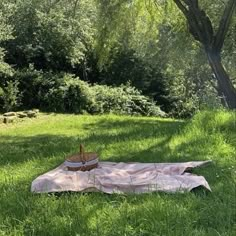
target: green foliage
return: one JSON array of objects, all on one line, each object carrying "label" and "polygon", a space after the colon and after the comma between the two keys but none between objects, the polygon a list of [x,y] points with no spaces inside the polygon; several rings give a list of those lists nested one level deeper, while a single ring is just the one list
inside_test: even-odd
[{"label": "green foliage", "polygon": [[4,91],[0,86],[0,98],[4,95]]},{"label": "green foliage", "polygon": [[[189,60],[189,65],[186,65],[186,70],[184,71],[177,68],[169,66],[168,71],[166,77],[169,78],[168,85],[167,85],[169,93],[168,100],[170,104],[168,112],[175,117],[190,117],[198,111],[204,109],[216,109],[222,107],[220,98],[217,93],[213,86],[215,82],[213,78],[207,78],[208,74],[207,73],[209,68],[201,64],[194,64],[194,61]],[[196,74],[191,74],[193,70]],[[196,60],[197,58],[193,59]]]},{"label": "green foliage", "polygon": [[74,78],[73,76],[69,75],[65,75],[62,77],[54,77],[52,82],[53,86],[51,86],[43,97],[43,103],[46,104],[46,109],[48,110],[52,110],[62,112],[68,112],[81,113],[87,110],[89,105],[89,85],[84,82],[79,80],[79,78]]},{"label": "green foliage", "polygon": [[0,49],[0,77],[5,77],[12,76],[13,74],[13,70],[9,64],[4,61],[4,57],[5,55],[4,51],[1,47]]},{"label": "green foliage", "polygon": [[86,82],[80,80],[80,79],[69,74],[63,74],[43,73],[42,71],[38,71],[33,68],[29,68],[23,72],[22,70],[16,73],[16,77],[19,82],[21,90],[23,95],[22,99],[23,107],[33,108],[34,107],[39,107],[44,110],[59,112],[68,112],[79,113],[88,112],[93,114],[114,113],[135,115],[135,114],[151,116],[164,116],[165,114],[153,101],[141,94],[141,92],[128,84],[117,87],[112,87],[104,85],[95,85],[93,86]]},{"label": "green foliage", "polygon": [[[84,106],[76,105],[76,109],[69,101],[69,92],[76,102],[80,96],[77,92],[79,85],[68,85],[62,78],[64,74],[72,74],[91,84],[103,84],[115,87],[130,82],[130,84],[155,101],[161,109],[173,116],[188,117],[204,107],[208,106],[217,108],[221,99],[217,97],[216,82],[213,78],[211,70],[207,63],[207,58],[197,42],[193,41],[188,31],[183,15],[172,1],[115,0],[111,1],[99,0],[68,0],[52,1],[44,0],[40,1],[34,0],[2,0],[0,4],[0,87],[6,86],[6,81],[23,77],[19,84],[19,89],[25,94],[23,97],[22,108],[37,107],[41,106],[50,110],[71,111],[82,112]],[[234,15],[225,43],[222,54],[222,60],[234,84],[236,85],[235,56],[235,32],[236,18]],[[216,29],[224,6],[223,2],[201,1],[202,6],[212,20],[214,29]],[[105,105],[96,106],[91,110],[110,110]],[[54,100],[55,106],[49,102],[54,95],[59,101]],[[38,71],[29,71],[29,67],[34,67]],[[65,102],[59,102],[65,98]],[[107,98],[103,100],[113,100]]]},{"label": "green foliage", "polygon": [[[162,99],[162,108],[166,111],[176,116],[185,117],[192,116],[194,112],[206,105],[206,100],[211,100],[211,108],[214,103],[216,109],[220,100],[217,96],[216,85],[216,81],[212,81],[212,72],[209,66],[204,52],[197,42],[194,41],[190,35],[183,15],[172,1],[155,1],[157,6],[153,5],[153,1],[123,1],[119,4],[115,1],[108,3],[104,1],[100,1],[101,7],[99,7],[101,16],[107,19],[100,23],[105,25],[104,30],[100,32],[105,41],[99,41],[103,46],[99,45],[103,64],[112,64],[116,54],[125,49],[132,49],[136,58],[143,63],[142,71],[146,71],[148,67],[154,68],[155,73],[152,79],[148,81],[154,81],[161,85],[162,90],[156,88],[156,93],[167,99]],[[228,71],[231,73],[231,80],[235,82],[234,63],[235,52],[233,54],[235,42],[234,29],[236,21],[234,16],[232,23],[226,42],[223,53],[223,59]],[[213,20],[214,28],[218,27],[219,21],[224,7],[222,2],[213,3],[212,1],[204,1],[200,3]],[[140,83],[144,82],[148,77],[148,73],[144,73]],[[150,96],[153,92],[150,85],[147,90]],[[102,14],[107,11],[111,14]],[[109,70],[114,71],[115,66]],[[139,69],[136,70],[140,76]],[[211,98],[217,97],[215,101]],[[125,28],[124,23],[128,22]],[[120,37],[124,34],[125,38]],[[130,13],[125,12],[128,9]],[[163,76],[155,76],[158,74]],[[115,84],[117,80],[113,80]],[[209,94],[209,98],[205,97]]]},{"label": "green foliage", "polygon": [[161,107],[161,108],[166,109],[170,105],[166,97],[168,93],[166,89],[165,78],[160,67],[158,66],[154,66],[138,56],[134,50],[128,50],[124,51],[120,51],[112,55],[112,62],[103,69],[100,76],[101,82],[103,84],[118,86],[116,85],[126,84],[128,80],[131,85],[135,87],[146,95],[154,99]]},{"label": "green foliage", "polygon": [[[9,62],[15,64],[19,67],[28,67],[29,64],[33,64],[36,68],[41,69],[61,71],[65,71],[81,64],[85,59],[85,54],[90,47],[92,47],[93,39],[93,35],[95,31],[93,24],[95,11],[91,1],[75,1],[78,3],[72,4],[69,0],[50,2],[45,0],[43,1],[35,1],[27,0],[25,1],[18,1],[16,4],[16,10],[14,16],[12,16],[10,22],[14,29],[14,34],[15,38],[7,43],[6,45],[8,53],[7,58]],[[88,12],[90,13],[88,18]]]},{"label": "green foliage", "polygon": [[2,99],[3,106],[2,106],[5,111],[9,111],[14,110],[20,106],[21,98],[21,94],[18,87],[19,84],[18,81],[7,81],[6,84],[6,86],[1,88],[0,86],[0,104]]},{"label": "green foliage", "polygon": [[12,33],[12,27],[9,23],[9,19],[12,15],[14,12],[14,5],[5,0],[2,0],[0,4],[0,42],[9,40],[13,38]]},{"label": "green foliage", "polygon": [[90,109],[89,109],[91,113],[97,113],[101,114],[106,113],[127,114],[134,115],[159,116],[165,116],[165,113],[152,101],[147,97],[143,96],[140,91],[132,87],[128,84],[117,87],[111,87],[104,85],[96,85],[91,87],[92,100],[91,101]]},{"label": "green foliage", "polygon": [[[5,52],[3,48],[1,46],[2,43],[9,40],[13,38],[12,33],[12,27],[9,23],[9,19],[10,17],[13,13],[13,8],[12,4],[8,3],[4,0],[0,2],[0,80],[1,78],[2,77],[12,75],[12,70],[10,65],[4,61]],[[1,84],[1,79],[0,81],[0,86]]]}]

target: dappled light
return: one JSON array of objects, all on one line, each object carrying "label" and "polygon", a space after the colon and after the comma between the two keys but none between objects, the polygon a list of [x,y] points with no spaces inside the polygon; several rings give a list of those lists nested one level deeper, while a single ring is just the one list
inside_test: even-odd
[{"label": "dappled light", "polygon": [[[0,0],[0,235],[37,235],[110,236],[235,236],[236,131],[236,0],[62,0]],[[187,173],[177,173],[171,164],[174,175],[164,172],[163,163],[183,164],[188,161]],[[85,189],[86,176],[97,170],[103,170],[102,177]],[[32,187],[43,175],[46,180],[38,187],[51,192],[43,194]],[[63,192],[52,192],[48,187],[51,183]],[[199,168],[194,168],[189,163],[209,163]],[[83,154],[82,150],[95,153],[96,159]],[[101,190],[107,184],[107,191],[91,193],[84,191]],[[115,171],[108,164],[122,166]],[[144,175],[134,169],[144,167]],[[162,189],[157,186],[160,181],[165,182]],[[158,172],[156,163],[160,163],[162,170]],[[88,173],[83,168],[95,168]],[[145,190],[139,195],[137,189]],[[106,168],[107,172],[102,169],[102,162]],[[82,172],[71,172],[79,168]],[[120,176],[123,188],[119,184]],[[153,170],[146,167],[155,166]],[[131,168],[126,171],[124,166]]]},{"label": "dappled light", "polygon": [[[235,126],[231,126],[234,118],[234,113],[220,112],[205,112],[197,115],[192,121],[152,118],[117,116],[112,115],[106,116],[46,115],[33,122],[28,121],[0,129],[0,161],[1,217],[7,215],[0,228],[7,224],[14,225],[19,231],[23,224],[25,232],[36,231],[39,235],[47,232],[49,226],[53,235],[62,232],[69,234],[75,230],[81,232],[99,232],[103,235],[117,235],[117,230],[121,232],[154,232],[158,226],[159,232],[166,232],[166,225],[176,225],[170,232],[180,236],[184,232],[188,234],[195,231],[199,233],[212,232],[210,228],[215,228],[220,232],[226,231],[231,232],[230,226],[233,221],[233,209],[235,178],[235,146],[231,139],[225,139],[226,135],[235,136]],[[98,153],[102,161],[130,162],[179,162],[199,160],[214,160],[207,167],[191,170],[196,174],[205,176],[212,189],[212,194],[202,189],[197,189],[190,193],[172,195],[160,193],[154,193],[135,196],[131,194],[123,196],[116,195],[110,196],[99,193],[65,193],[49,195],[33,195],[29,192],[32,180],[62,163],[68,155],[78,151],[80,142],[86,144],[87,149]],[[46,222],[46,229],[41,223],[35,226],[34,221],[39,218],[41,222],[49,218],[54,219]],[[190,217],[194,222],[183,228],[182,221],[187,222]],[[146,219],[151,220],[153,225],[146,225]],[[115,224],[114,228],[108,225]],[[13,192],[22,194],[11,194]],[[214,214],[221,211],[221,214]]]}]

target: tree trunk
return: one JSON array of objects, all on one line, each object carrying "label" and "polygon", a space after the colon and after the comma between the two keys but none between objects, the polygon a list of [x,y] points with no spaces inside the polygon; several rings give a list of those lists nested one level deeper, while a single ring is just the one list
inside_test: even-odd
[{"label": "tree trunk", "polygon": [[206,50],[207,55],[209,63],[217,80],[218,84],[218,94],[222,97],[223,95],[223,98],[229,109],[236,109],[236,90],[233,85],[233,84],[223,66],[222,63],[220,55],[220,53],[213,52],[213,51]]}]

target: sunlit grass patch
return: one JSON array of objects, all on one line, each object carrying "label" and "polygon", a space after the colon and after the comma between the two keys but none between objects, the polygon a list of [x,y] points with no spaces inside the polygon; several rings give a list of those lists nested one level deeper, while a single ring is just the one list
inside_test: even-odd
[{"label": "sunlit grass patch", "polygon": [[[97,116],[53,114],[49,115],[43,114],[37,119],[26,121],[18,124],[0,127],[0,235],[123,235],[228,235],[234,235],[236,211],[235,194],[236,178],[235,159],[236,135],[235,112],[217,111],[219,112],[203,112],[198,114],[191,120],[186,121],[182,120],[107,115]],[[115,161],[164,162],[172,162],[198,160],[213,160],[213,163],[208,166],[194,170],[194,173],[205,176],[212,189],[212,194],[202,188],[195,192],[180,194],[155,193],[139,195],[110,195],[99,193],[66,193],[58,195],[42,194],[38,195],[30,193],[30,186],[33,179],[63,162],[66,156],[78,150],[79,143],[84,143],[87,149],[98,152],[101,160]]]}]

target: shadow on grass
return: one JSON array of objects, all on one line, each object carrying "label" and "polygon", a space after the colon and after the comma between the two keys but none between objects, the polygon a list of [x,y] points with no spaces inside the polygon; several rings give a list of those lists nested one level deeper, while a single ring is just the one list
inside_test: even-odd
[{"label": "shadow on grass", "polygon": [[[78,133],[71,136],[53,135],[48,134],[31,136],[0,136],[0,166],[4,166],[19,165],[32,160],[43,163],[44,168],[48,161],[48,170],[64,161],[66,156],[77,151],[80,143],[84,143],[89,150],[98,152],[101,160],[121,162],[177,162],[207,160],[206,149],[200,147],[209,145],[209,141],[207,136],[198,138],[193,140],[186,140],[173,148],[169,145],[173,137],[181,134],[185,129],[189,122],[180,121],[166,120],[138,119],[128,118],[124,120],[116,118],[114,119],[100,117],[95,123],[87,123],[83,124],[82,128],[78,129]],[[214,166],[214,173],[218,173],[222,167]],[[81,135],[86,129],[87,135],[81,137]],[[232,163],[228,163],[225,168],[226,170]],[[212,180],[216,178],[209,176]]]},{"label": "shadow on grass", "polygon": [[[95,193],[90,194],[64,193],[58,197],[54,195],[32,195],[29,190],[32,175],[38,175],[40,171],[32,169],[33,174],[29,177],[6,183],[0,185],[1,195],[0,200],[1,214],[8,216],[8,220],[3,223],[14,229],[23,227],[25,234],[47,235],[49,228],[52,235],[72,235],[76,232],[89,236],[91,231],[96,235],[125,235],[130,233],[125,230],[132,226],[135,231],[135,235],[139,235],[146,229],[146,236],[156,232],[166,234],[166,228],[170,226],[176,229],[168,228],[169,235],[191,235],[192,231],[198,228],[200,233],[208,231],[209,226],[217,229],[219,233],[227,232],[233,222],[233,176],[228,168],[231,163],[221,166],[214,164],[195,172],[204,175],[215,190],[212,194],[197,190],[194,194],[177,194],[173,195],[160,193],[145,194],[138,196],[130,195],[126,196],[110,195]],[[77,150],[79,143],[85,143],[90,150],[95,150],[101,155],[101,159],[112,161],[167,162],[198,160],[204,160],[204,150],[198,148],[208,140],[206,139],[187,140],[172,150],[169,145],[173,136],[180,134],[185,128],[187,122],[154,120],[116,120],[100,119],[98,122],[84,125],[77,135],[68,136],[56,135],[14,136],[0,136],[0,167],[23,164],[31,160],[35,160],[37,164],[44,163],[43,169],[51,168],[55,165],[60,163],[66,155]],[[106,148],[111,150],[115,148],[110,157],[106,158]],[[79,135],[84,130],[89,134],[85,137]],[[183,228],[183,222],[188,222],[188,227]],[[223,228],[221,222],[226,222],[226,218],[228,223]],[[131,145],[141,145],[136,148],[130,148]],[[189,148],[196,146],[197,152]],[[147,226],[146,218],[152,226]],[[220,174],[223,168],[225,169],[223,174]],[[215,178],[218,173],[220,178]]]},{"label": "shadow on grass", "polygon": [[[89,133],[85,138],[80,135],[83,131],[78,131],[78,135],[69,136],[55,135],[48,135],[22,136],[0,136],[0,165],[3,166],[7,164],[16,164],[31,160],[48,158],[52,156],[60,156],[62,158],[71,153],[78,151],[80,143],[85,143],[88,148],[92,148],[101,155],[106,147],[110,145],[122,143],[123,147],[124,156],[119,156],[112,157],[108,160],[124,161],[135,161],[134,158],[137,158],[136,161],[145,161],[145,156],[153,156],[149,161],[157,161],[154,155],[160,157],[162,153],[168,153],[168,142],[174,134],[178,133],[183,128],[185,124],[184,122],[170,121],[167,122],[163,121],[150,121],[146,120],[136,121],[131,120],[129,121],[113,121],[101,120],[94,124],[85,124],[83,129],[89,129]],[[144,151],[140,155],[137,147],[137,153],[130,153],[127,144],[129,142],[141,141],[145,142],[145,139],[154,139],[161,136],[161,139],[156,142],[155,148]],[[112,130],[117,132],[113,133],[108,132]]]},{"label": "shadow on grass", "polygon": [[[166,232],[166,227],[175,227],[171,229],[168,229],[169,235],[181,235],[187,230],[185,235],[191,235],[191,230],[199,228],[199,231],[206,230],[210,227],[216,228],[220,232],[227,232],[233,223],[232,210],[232,202],[225,203],[223,197],[226,194],[221,194],[222,199],[219,199],[219,193],[217,196],[201,191],[197,193],[175,194],[154,193],[138,195],[110,195],[98,193],[84,193],[80,194],[76,193],[65,193],[58,195],[53,194],[33,195],[27,191],[22,191],[27,183],[22,181],[19,188],[6,189],[7,195],[4,190],[0,200],[2,208],[1,214],[7,215],[8,219],[7,223],[14,229],[24,229],[25,235],[30,235],[34,232],[37,235],[48,235],[50,229],[51,235],[72,235],[76,232],[82,235],[91,235],[92,231],[96,235],[125,235],[127,227],[133,227],[138,230],[135,235],[139,235],[139,229],[147,229],[147,235],[152,235],[151,232]],[[222,224],[215,224],[220,220],[225,223],[224,225],[229,226],[228,230],[222,229]],[[188,227],[183,227],[183,223],[188,223]],[[17,193],[21,192],[21,194],[12,194],[12,190]],[[146,219],[152,222],[152,224],[147,224]],[[216,212],[223,211],[220,215]],[[97,234],[96,230],[100,231]]]},{"label": "shadow on grass", "polygon": [[[182,133],[185,129],[188,122],[181,121],[140,119],[136,120],[131,118],[125,120],[105,118],[100,118],[96,123],[85,123],[78,131],[78,135],[74,134],[71,136],[55,135],[51,135],[19,136],[0,136],[0,166],[22,164],[32,160],[43,161],[45,165],[48,159],[48,169],[52,168],[62,162],[66,156],[77,151],[80,143],[84,143],[89,150],[98,152],[101,160],[121,162],[179,162],[205,160],[210,157],[206,157],[206,149],[200,147],[209,145],[208,137],[200,137],[194,140],[186,140],[174,148],[170,148],[170,143],[173,137]],[[87,136],[81,136],[82,130],[86,130]],[[51,158],[53,161],[49,161]]]},{"label": "shadow on grass", "polygon": [[[44,166],[46,171],[63,162],[65,157],[70,154],[77,151],[80,143],[85,143],[89,150],[93,150],[99,153],[101,160],[121,162],[177,162],[205,160],[210,157],[206,157],[206,149],[200,147],[210,145],[208,137],[200,137],[194,140],[186,140],[174,148],[170,148],[170,143],[173,137],[182,133],[185,129],[188,122],[167,120],[137,119],[127,118],[126,120],[105,118],[100,118],[96,123],[85,123],[78,131],[78,135],[74,134],[72,136],[52,135],[19,136],[0,136],[0,167],[23,164],[32,160]],[[227,163],[225,167],[221,165],[220,167],[213,164],[209,171],[201,171],[214,182],[217,181],[215,177],[224,168],[226,174],[228,168],[233,164]],[[81,136],[82,130],[87,130],[87,136]],[[212,172],[216,174],[212,177]]]}]

